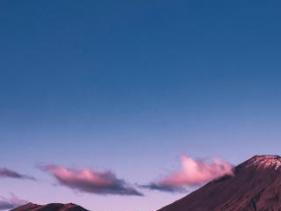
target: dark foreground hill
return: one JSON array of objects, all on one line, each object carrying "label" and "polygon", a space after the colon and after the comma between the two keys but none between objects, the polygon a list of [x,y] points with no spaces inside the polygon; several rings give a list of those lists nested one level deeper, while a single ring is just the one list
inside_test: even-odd
[{"label": "dark foreground hill", "polygon": [[15,209],[10,210],[13,211],[89,211],[77,205],[70,203],[69,204],[53,203],[45,205],[39,205],[31,203],[29,203],[27,204],[22,206]]},{"label": "dark foreground hill", "polygon": [[265,155],[263,156],[255,156],[234,168],[233,175],[225,176],[211,182],[181,199],[159,210],[160,211],[281,211],[281,156]]}]

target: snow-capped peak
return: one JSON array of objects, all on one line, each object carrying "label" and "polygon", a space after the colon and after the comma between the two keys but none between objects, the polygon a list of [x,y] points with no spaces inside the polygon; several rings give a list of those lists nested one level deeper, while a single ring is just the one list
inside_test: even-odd
[{"label": "snow-capped peak", "polygon": [[281,157],[277,155],[257,155],[252,158],[247,162],[247,166],[254,166],[258,168],[274,168],[276,170],[280,168],[281,166]]}]

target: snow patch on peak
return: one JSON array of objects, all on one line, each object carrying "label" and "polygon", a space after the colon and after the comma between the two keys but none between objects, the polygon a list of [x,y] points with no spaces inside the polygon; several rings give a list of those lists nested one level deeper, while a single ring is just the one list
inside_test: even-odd
[{"label": "snow patch on peak", "polygon": [[258,168],[262,168],[264,169],[268,168],[272,168],[276,170],[278,170],[281,166],[281,157],[277,155],[257,155],[252,158],[247,162],[247,166],[254,166]]}]

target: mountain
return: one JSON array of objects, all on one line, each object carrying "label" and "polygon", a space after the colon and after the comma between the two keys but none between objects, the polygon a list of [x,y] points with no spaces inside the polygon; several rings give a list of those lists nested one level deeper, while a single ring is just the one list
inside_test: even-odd
[{"label": "mountain", "polygon": [[69,204],[53,203],[45,205],[39,205],[31,203],[29,203],[27,204],[22,206],[11,210],[12,211],[89,211],[77,205],[70,203]]},{"label": "mountain", "polygon": [[233,175],[229,175],[216,179],[181,199],[157,211],[281,211],[281,157],[273,155],[261,155],[259,156],[255,156],[239,165],[233,169]]}]

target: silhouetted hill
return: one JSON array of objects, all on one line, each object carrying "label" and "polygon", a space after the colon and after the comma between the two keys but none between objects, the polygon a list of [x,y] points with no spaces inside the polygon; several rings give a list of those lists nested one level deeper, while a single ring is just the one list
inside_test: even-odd
[{"label": "silhouetted hill", "polygon": [[77,205],[70,203],[69,204],[53,203],[45,205],[39,205],[31,203],[29,203],[27,204],[22,206],[15,209],[10,210],[13,211],[89,211]]}]

